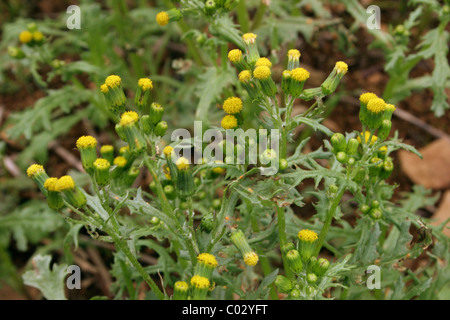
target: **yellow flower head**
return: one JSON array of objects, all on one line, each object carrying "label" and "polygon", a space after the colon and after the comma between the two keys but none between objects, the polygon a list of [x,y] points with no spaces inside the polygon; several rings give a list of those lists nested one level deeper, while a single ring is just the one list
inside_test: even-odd
[{"label": "yellow flower head", "polygon": [[97,141],[94,137],[90,136],[83,136],[79,138],[76,143],[77,149],[81,149],[94,148],[97,146]]},{"label": "yellow flower head", "polygon": [[222,128],[227,129],[233,129],[237,127],[238,123],[237,118],[233,115],[227,115],[222,119],[221,124]]},{"label": "yellow flower head", "polygon": [[296,49],[292,49],[290,50],[289,50],[287,55],[289,60],[295,59],[299,59],[301,55],[300,51]]},{"label": "yellow flower head", "polygon": [[174,150],[173,147],[169,146],[166,146],[163,150],[163,152],[166,157],[170,157],[172,154]]},{"label": "yellow flower head", "polygon": [[230,97],[225,100],[223,104],[223,110],[228,114],[236,114],[242,111],[243,105],[242,101],[240,98],[236,97]]},{"label": "yellow flower head", "polygon": [[384,100],[380,98],[376,98],[370,100],[367,105],[367,110],[372,113],[378,114],[384,112],[386,107],[386,104]]},{"label": "yellow flower head", "polygon": [[336,69],[338,73],[346,74],[348,70],[348,66],[345,62],[341,61],[337,61],[335,65],[335,69]]},{"label": "yellow flower head", "polygon": [[266,66],[259,66],[258,68],[257,66],[253,72],[253,76],[257,79],[262,80],[270,78],[271,74],[270,68]]},{"label": "yellow flower head", "polygon": [[142,78],[138,80],[138,86],[144,91],[150,90],[154,88],[153,87],[152,80],[148,78]]},{"label": "yellow flower head", "polygon": [[120,124],[120,125],[124,126],[132,124],[138,121],[139,117],[138,113],[137,113],[133,111],[127,111],[121,115]]},{"label": "yellow flower head", "polygon": [[119,76],[115,75],[109,75],[105,80],[105,84],[110,88],[116,88],[120,86],[121,84],[121,78]]},{"label": "yellow flower head", "polygon": [[107,85],[106,84],[102,84],[100,87],[100,91],[105,94],[110,91],[109,90],[109,89]]},{"label": "yellow flower head", "polygon": [[44,36],[41,31],[36,31],[32,33],[32,37],[34,41],[39,42],[43,40]]},{"label": "yellow flower head", "polygon": [[[211,168],[212,172],[213,172],[217,174],[222,174],[225,170],[224,168],[220,167],[214,167],[212,170]],[[223,164],[223,161],[219,160],[215,160],[214,163],[217,164]]]},{"label": "yellow flower head", "polygon": [[188,169],[190,164],[188,159],[184,157],[180,157],[176,162],[176,167],[177,165],[178,170],[186,170]]},{"label": "yellow flower head", "polygon": [[114,151],[114,147],[111,145],[104,145],[100,148],[100,152],[103,153],[107,153],[112,152]]},{"label": "yellow flower head", "polygon": [[234,50],[230,50],[228,54],[228,58],[230,62],[234,63],[241,60],[242,58],[242,51],[238,49],[232,49]]},{"label": "yellow flower head", "polygon": [[156,15],[156,22],[159,24],[157,25],[163,26],[167,25],[169,21],[169,15],[164,11],[160,12]]},{"label": "yellow flower head", "polygon": [[259,259],[258,255],[254,252],[253,251],[244,255],[244,260],[245,264],[249,265],[250,266],[254,266],[258,263]]},{"label": "yellow flower head", "polygon": [[216,266],[217,268],[218,263],[214,255],[212,255],[208,253],[202,253],[197,256],[197,261],[207,265],[215,268]]},{"label": "yellow flower head", "polygon": [[245,83],[249,82],[251,79],[251,72],[248,70],[244,70],[240,72],[238,76],[240,82]]},{"label": "yellow flower head", "polygon": [[242,36],[243,41],[247,43],[254,43],[257,37],[257,35],[252,33],[247,33]]},{"label": "yellow flower head", "polygon": [[53,177],[46,179],[46,181],[44,183],[44,188],[48,190],[49,191],[56,191],[56,184],[58,180],[58,178]]},{"label": "yellow flower head", "polygon": [[19,40],[20,42],[25,44],[31,42],[33,38],[32,33],[27,30],[23,30],[19,35]]},{"label": "yellow flower head", "polygon": [[270,60],[269,59],[265,57],[262,57],[258,59],[255,64],[256,67],[262,66],[266,66],[270,68],[271,68],[272,64]]},{"label": "yellow flower head", "polygon": [[359,99],[362,104],[367,105],[370,100],[377,98],[377,95],[373,93],[369,92],[361,94]]},{"label": "yellow flower head", "polygon": [[33,178],[36,174],[42,173],[46,172],[45,171],[42,165],[34,164],[30,166],[29,166],[27,170],[27,174],[29,178]]},{"label": "yellow flower head", "polygon": [[308,71],[303,68],[296,68],[291,71],[291,78],[295,80],[296,81],[301,82],[305,81],[310,77],[310,73]]},{"label": "yellow flower head", "polygon": [[[365,139],[365,143],[369,143],[368,142],[370,136],[370,132],[369,131],[365,131],[365,135],[364,133]],[[377,141],[378,137],[376,135],[372,135],[372,136],[371,140],[370,145],[372,145]],[[357,139],[360,144],[361,142],[362,133],[357,136]]]},{"label": "yellow flower head", "polygon": [[75,183],[72,177],[68,175],[66,175],[58,179],[54,187],[55,191],[59,191],[72,190],[75,188]]},{"label": "yellow flower head", "polygon": [[128,145],[126,146],[124,146],[119,149],[119,153],[122,155],[131,149],[129,147]]},{"label": "yellow flower head", "polygon": [[379,148],[379,152],[383,155],[384,155],[386,154],[388,150],[387,146],[383,146]]},{"label": "yellow flower head", "polygon": [[97,169],[101,170],[105,170],[110,168],[110,164],[108,160],[101,158],[99,158],[95,160],[94,165]]},{"label": "yellow flower head", "polygon": [[121,167],[122,168],[126,166],[127,162],[126,158],[122,157],[124,156],[119,156],[114,159],[113,164],[117,166],[117,167]]},{"label": "yellow flower head", "polygon": [[298,236],[298,238],[302,241],[309,242],[313,242],[317,240],[318,239],[318,235],[316,232],[306,229],[299,231]]},{"label": "yellow flower head", "polygon": [[201,289],[208,289],[210,286],[210,281],[205,277],[200,276],[198,275],[194,275],[191,279],[191,281],[190,282],[193,287]]}]

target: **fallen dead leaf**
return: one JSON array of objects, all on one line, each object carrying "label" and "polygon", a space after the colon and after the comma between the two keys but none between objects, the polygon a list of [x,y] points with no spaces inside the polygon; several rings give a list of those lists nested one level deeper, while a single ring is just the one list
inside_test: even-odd
[{"label": "fallen dead leaf", "polygon": [[401,149],[398,156],[403,170],[406,174],[414,183],[422,185],[427,188],[436,189],[445,189],[450,187],[450,139],[442,138],[433,142],[427,146],[419,150],[423,156],[423,160],[418,157],[414,154]]},{"label": "fallen dead leaf", "polygon": [[[444,194],[441,203],[439,207],[433,215],[432,217],[432,221],[431,225],[435,225],[436,226],[440,225],[450,218],[450,190],[447,190]],[[443,233],[449,237],[450,237],[450,221],[448,221],[446,226],[444,227],[443,232]]]}]

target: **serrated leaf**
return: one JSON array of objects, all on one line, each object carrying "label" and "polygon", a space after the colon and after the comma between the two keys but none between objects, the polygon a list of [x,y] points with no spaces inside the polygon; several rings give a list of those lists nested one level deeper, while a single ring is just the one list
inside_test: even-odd
[{"label": "serrated leaf", "polygon": [[37,255],[32,259],[34,270],[25,272],[22,276],[25,284],[39,289],[47,300],[66,300],[64,291],[65,285],[64,280],[67,274],[67,265],[61,265],[53,264],[51,271],[50,268],[50,264],[52,257],[49,255],[41,256],[43,255]]},{"label": "serrated leaf", "polygon": [[320,123],[320,119],[312,119],[298,115],[292,120],[294,124],[289,127],[288,130],[291,130],[302,123],[307,125],[314,129],[322,132],[329,136],[333,135],[333,132],[325,126]]}]

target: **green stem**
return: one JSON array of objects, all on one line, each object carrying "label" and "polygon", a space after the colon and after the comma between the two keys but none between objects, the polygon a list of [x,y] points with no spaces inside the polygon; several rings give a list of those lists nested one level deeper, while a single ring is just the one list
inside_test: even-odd
[{"label": "green stem", "polygon": [[264,16],[268,6],[262,1],[261,1],[256,13],[253,19],[252,26],[252,30],[256,30],[260,25],[263,20]]},{"label": "green stem", "polygon": [[119,238],[114,232],[109,232],[109,234],[113,239],[115,244],[126,256],[130,262],[136,269],[140,273],[142,277],[150,287],[155,294],[160,300],[164,300],[165,297],[162,291],[158,287],[154,281],[149,275],[138,261],[134,256],[129,248],[124,241]]},{"label": "green stem", "polygon": [[240,26],[241,31],[244,33],[248,33],[249,31],[249,17],[245,2],[246,1],[239,1],[239,3],[237,7],[237,14],[238,22]]},{"label": "green stem", "polygon": [[339,189],[338,193],[333,200],[329,208],[324,224],[320,233],[319,238],[317,242],[315,247],[315,251],[313,255],[316,256],[318,255],[322,247],[330,227],[335,214],[337,208],[345,191],[345,188],[342,184]]},{"label": "green stem", "polygon": [[288,265],[285,255],[282,249],[285,245],[287,243],[286,226],[285,215],[285,211],[283,207],[278,207],[277,211],[278,219],[278,226],[279,240],[282,257],[283,264],[285,273],[288,278],[290,279],[294,279],[294,275],[292,271]]}]

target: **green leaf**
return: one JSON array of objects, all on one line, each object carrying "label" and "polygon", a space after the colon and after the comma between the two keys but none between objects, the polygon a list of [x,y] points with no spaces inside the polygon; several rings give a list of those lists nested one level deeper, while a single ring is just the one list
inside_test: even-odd
[{"label": "green leaf", "polygon": [[222,92],[227,86],[233,82],[235,75],[233,69],[229,68],[226,70],[219,68],[213,67],[209,67],[203,74],[199,76],[199,82],[196,88],[196,94],[200,99],[197,108],[196,115],[196,119],[203,121],[204,124],[209,122],[209,110],[214,100],[218,98]]},{"label": "green leaf", "polygon": [[34,270],[25,272],[22,276],[25,284],[39,289],[47,300],[66,300],[65,294],[64,292],[65,284],[64,280],[67,274],[67,265],[61,265],[53,264],[52,270],[50,270],[50,264],[52,257],[49,255],[41,256],[43,255],[38,255],[33,258],[33,264]]},{"label": "green leaf", "polygon": [[325,126],[319,123],[323,119],[312,119],[299,115],[295,117],[294,116],[293,123],[287,130],[291,130],[302,123],[307,125],[314,129],[315,130],[321,131],[327,135],[332,137],[333,133],[333,132]]}]

